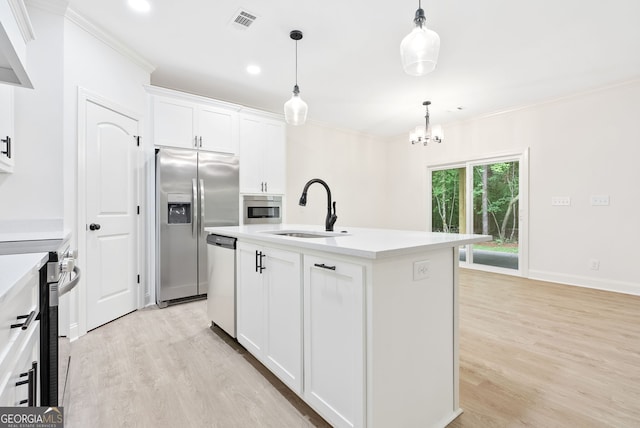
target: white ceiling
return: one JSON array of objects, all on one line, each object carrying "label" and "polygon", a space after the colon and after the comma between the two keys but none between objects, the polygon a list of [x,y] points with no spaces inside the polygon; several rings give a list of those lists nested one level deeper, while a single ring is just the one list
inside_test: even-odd
[{"label": "white ceiling", "polygon": [[[151,78],[153,84],[181,90],[280,113],[294,86],[295,43],[288,37],[291,29],[303,30],[304,37],[298,44],[299,66],[298,81],[302,97],[309,105],[309,119],[384,137],[402,134],[423,121],[423,100],[432,100],[431,114],[436,123],[445,123],[534,103],[640,77],[640,0],[538,0],[534,1],[472,0],[422,1],[428,27],[440,34],[441,44],[439,62],[435,72],[423,77],[405,75],[400,64],[399,43],[412,27],[412,20],[419,2],[415,0],[268,0],[150,0],[153,9],[145,16],[129,10],[126,0],[69,0],[71,8],[139,53],[156,67]],[[240,7],[259,17],[249,29],[240,30],[229,24]],[[251,63],[259,64],[263,72],[258,76],[249,76],[244,69]]]}]

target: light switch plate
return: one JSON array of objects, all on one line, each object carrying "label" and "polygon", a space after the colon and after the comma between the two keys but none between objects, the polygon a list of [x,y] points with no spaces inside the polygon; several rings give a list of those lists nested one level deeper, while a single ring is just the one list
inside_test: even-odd
[{"label": "light switch plate", "polygon": [[429,260],[424,260],[420,261],[413,262],[413,280],[416,281],[425,279],[429,278],[430,270],[430,264]]},{"label": "light switch plate", "polygon": [[570,206],[571,202],[571,198],[568,196],[555,196],[553,197],[552,198],[552,206]]},{"label": "light switch plate", "polygon": [[608,195],[592,195],[590,198],[591,205],[594,206],[607,206],[610,204],[609,197]]}]

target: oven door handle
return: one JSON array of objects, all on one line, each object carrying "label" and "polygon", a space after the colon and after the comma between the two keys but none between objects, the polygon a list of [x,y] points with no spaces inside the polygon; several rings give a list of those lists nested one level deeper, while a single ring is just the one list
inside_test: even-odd
[{"label": "oven door handle", "polygon": [[76,266],[74,266],[73,271],[75,275],[73,279],[68,283],[62,287],[61,286],[58,290],[58,296],[61,296],[67,293],[73,289],[78,283],[81,277],[81,273],[80,269]]}]

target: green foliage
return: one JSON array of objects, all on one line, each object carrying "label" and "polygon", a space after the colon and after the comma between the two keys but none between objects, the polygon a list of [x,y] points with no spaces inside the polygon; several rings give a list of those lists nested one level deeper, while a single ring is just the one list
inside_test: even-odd
[{"label": "green foliage", "polygon": [[475,232],[493,234],[496,240],[509,242],[517,238],[518,216],[519,178],[519,162],[503,162],[486,165],[481,165],[474,167],[473,193],[474,197],[474,225],[480,225],[484,230],[479,230],[477,226]]},{"label": "green foliage", "polygon": [[459,229],[459,193],[458,189],[459,185],[459,169],[437,170],[432,173],[432,230],[444,232],[457,232]]},{"label": "green foliage", "polygon": [[[473,204],[469,211],[473,213],[474,233],[485,233],[493,235],[495,240],[502,243],[517,242],[518,234],[519,162],[501,162],[485,165],[481,165],[473,167],[473,188],[466,190],[472,192]],[[459,222],[460,199],[465,197],[460,191],[461,169],[446,169],[432,172],[432,231],[456,232],[460,231]]]}]

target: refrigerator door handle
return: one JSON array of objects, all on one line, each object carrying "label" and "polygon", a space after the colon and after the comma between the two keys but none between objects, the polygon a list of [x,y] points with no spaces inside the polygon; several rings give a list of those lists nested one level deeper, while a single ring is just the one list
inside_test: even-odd
[{"label": "refrigerator door handle", "polygon": [[197,235],[197,214],[198,210],[197,187],[197,183],[195,177],[192,181],[192,199],[193,203],[192,216],[192,236],[195,238]]},{"label": "refrigerator door handle", "polygon": [[199,180],[200,184],[200,234],[204,233],[205,211],[205,194],[204,181],[205,180],[201,179]]}]

